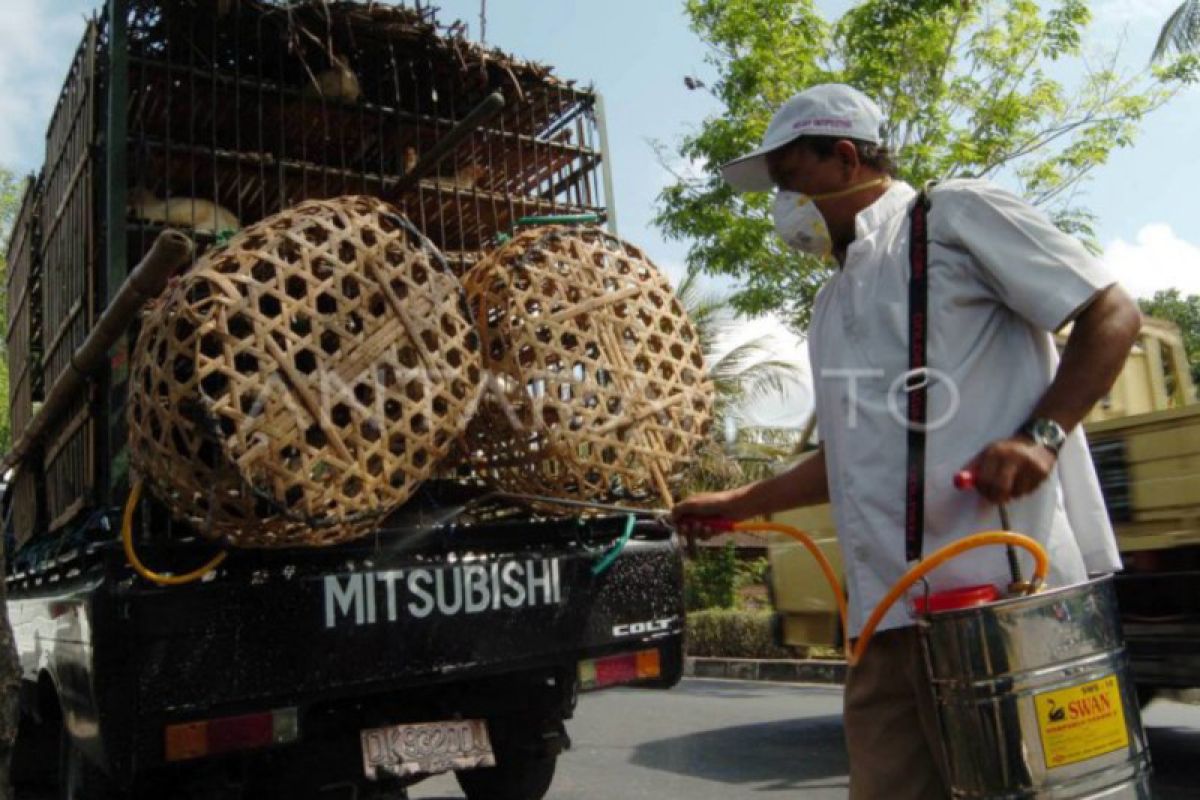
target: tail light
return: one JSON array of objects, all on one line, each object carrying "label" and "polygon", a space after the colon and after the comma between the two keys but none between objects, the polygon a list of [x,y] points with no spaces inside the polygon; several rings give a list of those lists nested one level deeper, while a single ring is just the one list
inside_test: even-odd
[{"label": "tail light", "polygon": [[578,674],[581,689],[587,691],[661,677],[661,657],[657,648],[579,662]]},{"label": "tail light", "polygon": [[165,760],[169,762],[179,761],[293,742],[299,738],[298,712],[295,706],[258,713],[216,718],[168,725],[165,729]]}]

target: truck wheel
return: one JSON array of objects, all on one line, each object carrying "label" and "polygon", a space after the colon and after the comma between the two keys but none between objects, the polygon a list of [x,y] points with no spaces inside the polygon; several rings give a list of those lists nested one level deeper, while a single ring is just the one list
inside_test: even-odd
[{"label": "truck wheel", "polygon": [[1136,696],[1140,709],[1144,710],[1156,696],[1156,691],[1155,687],[1140,685],[1135,685]]},{"label": "truck wheel", "polygon": [[496,753],[498,766],[457,772],[456,778],[468,800],[542,800],[548,791],[555,773],[557,756],[540,754],[522,749],[507,749]]},{"label": "truck wheel", "polygon": [[49,721],[37,722],[26,714],[21,714],[17,735],[11,760],[11,780],[14,785],[24,787],[51,787],[55,786],[58,743],[56,733],[58,725]]},{"label": "truck wheel", "polygon": [[61,729],[59,760],[59,800],[116,800],[122,796],[114,787],[110,778],[83,755],[77,746],[64,725]]}]

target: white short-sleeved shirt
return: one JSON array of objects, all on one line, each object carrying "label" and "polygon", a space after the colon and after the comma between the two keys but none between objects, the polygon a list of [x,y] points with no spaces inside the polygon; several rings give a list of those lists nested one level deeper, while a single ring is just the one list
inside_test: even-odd
[{"label": "white short-sleeved shirt", "polygon": [[[930,194],[927,364],[941,374],[928,388],[924,555],[976,531],[1000,529],[998,510],[975,493],[955,490],[952,479],[987,443],[1012,435],[1028,417],[1051,381],[1059,361],[1050,332],[1059,328],[1114,280],[1077,240],[1059,231],[1043,214],[1016,197],[982,180],[954,180],[935,186]],[[898,182],[856,218],[856,235],[843,266],[817,295],[809,335],[817,411],[849,595],[852,636],[906,568],[904,527],[907,401],[896,380],[908,370],[909,212],[917,195],[910,185]],[[1078,428],[1068,436],[1053,474],[1032,494],[1009,505],[1012,528],[1042,542],[1051,556],[1050,585],[1070,585],[1091,574],[1118,570],[1121,562],[1083,434]],[[1009,573],[1003,547],[975,549],[935,570],[928,579],[932,591],[989,583],[1006,587]],[[884,619],[881,630],[912,624],[908,603],[900,601]],[[1026,576],[1032,573],[1032,559],[1022,557]]]}]

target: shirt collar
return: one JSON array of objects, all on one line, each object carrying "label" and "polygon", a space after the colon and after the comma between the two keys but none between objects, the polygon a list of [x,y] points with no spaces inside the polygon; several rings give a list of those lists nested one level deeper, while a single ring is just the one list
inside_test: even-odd
[{"label": "shirt collar", "polygon": [[855,220],[856,240],[861,240],[893,216],[906,210],[909,204],[916,194],[915,190],[904,181],[893,180],[889,188],[872,204],[858,213]]}]

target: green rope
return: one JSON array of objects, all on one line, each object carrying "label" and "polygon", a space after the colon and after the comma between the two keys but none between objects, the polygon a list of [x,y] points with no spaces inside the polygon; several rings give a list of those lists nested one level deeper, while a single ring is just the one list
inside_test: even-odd
[{"label": "green rope", "polygon": [[586,224],[599,222],[599,215],[591,213],[573,214],[530,216],[519,218],[514,226],[544,225],[559,224]]},{"label": "green rope", "polygon": [[596,224],[600,222],[600,215],[593,213],[586,213],[582,214],[569,214],[530,216],[521,217],[514,222],[510,231],[496,233],[495,240],[497,245],[503,245],[510,241],[518,227],[538,225],[563,225]]},{"label": "green rope", "polygon": [[623,550],[631,537],[636,524],[636,518],[634,514],[628,514],[624,531],[618,541],[591,567],[591,573],[593,577],[599,576],[609,569]]}]

